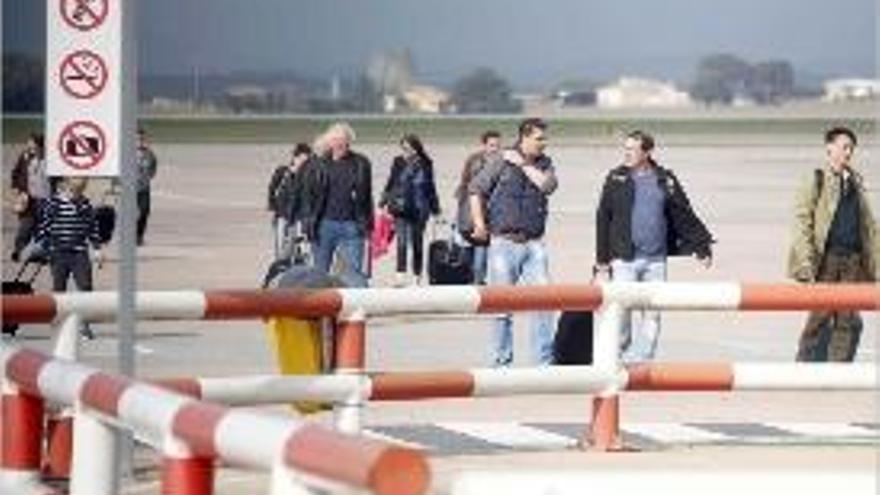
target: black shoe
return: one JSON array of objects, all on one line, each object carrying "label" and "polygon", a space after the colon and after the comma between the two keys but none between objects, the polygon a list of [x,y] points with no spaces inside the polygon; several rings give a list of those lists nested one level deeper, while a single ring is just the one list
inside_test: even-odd
[{"label": "black shoe", "polygon": [[96,336],[90,326],[91,325],[85,324],[87,325],[82,326],[80,330],[80,335],[83,340],[91,341],[96,339]]},{"label": "black shoe", "polygon": [[18,263],[20,260],[20,252],[18,251],[13,251],[11,255],[11,260],[16,263]]}]

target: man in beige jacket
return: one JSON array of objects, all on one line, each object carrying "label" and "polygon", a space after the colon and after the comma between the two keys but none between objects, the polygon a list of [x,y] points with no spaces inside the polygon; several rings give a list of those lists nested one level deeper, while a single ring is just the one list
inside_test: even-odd
[{"label": "man in beige jacket", "polygon": [[[827,162],[825,168],[812,171],[799,187],[795,209],[795,219],[788,265],[789,276],[800,282],[840,283],[845,282],[868,282],[878,280],[878,265],[880,261],[880,240],[877,226],[869,204],[863,177],[849,165],[858,140],[853,131],[844,127],[834,127],[825,133]],[[859,314],[854,311],[815,311],[810,313],[801,337],[796,359],[800,361],[853,361],[863,326]]]}]

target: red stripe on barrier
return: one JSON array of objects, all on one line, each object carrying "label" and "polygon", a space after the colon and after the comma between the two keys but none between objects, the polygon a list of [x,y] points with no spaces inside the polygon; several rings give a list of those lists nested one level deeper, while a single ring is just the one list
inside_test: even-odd
[{"label": "red stripe on barrier", "polygon": [[5,322],[28,323],[40,323],[51,322],[55,317],[57,313],[57,308],[54,297],[50,295],[40,294],[42,295],[6,295],[0,296],[0,306],[2,306],[2,320]]},{"label": "red stripe on barrier", "polygon": [[210,458],[195,458],[181,459],[165,457],[162,462],[161,483],[161,495],[212,495],[214,486],[214,460]]},{"label": "red stripe on barrier", "polygon": [[515,287],[511,286],[501,287],[480,287],[480,303],[478,307],[478,312],[485,313],[537,310],[557,310],[561,309],[576,310],[592,310],[601,306],[603,298],[601,288],[595,285],[556,285],[552,286],[533,286],[524,291],[525,287]]},{"label": "red stripe on barrier", "polygon": [[473,375],[469,372],[452,371],[448,372],[420,372],[386,373],[371,375],[372,389],[370,400],[382,401],[439,398],[472,397],[475,387]]},{"label": "red stripe on barrier", "polygon": [[174,378],[172,379],[166,379],[151,381],[152,384],[170,391],[198,399],[201,399],[203,394],[200,381],[198,379],[188,378]]},{"label": "red stripe on barrier", "polygon": [[184,439],[193,453],[201,457],[212,458],[217,456],[215,434],[219,423],[227,413],[226,409],[213,404],[191,403],[183,406],[174,417],[172,428],[173,433],[178,437]]},{"label": "red stripe on barrier", "polygon": [[335,368],[340,369],[357,369],[361,370],[365,367],[366,323],[362,320],[355,321],[338,321],[335,330],[334,360]]},{"label": "red stripe on barrier", "polygon": [[26,349],[19,350],[7,361],[5,373],[10,380],[17,384],[21,390],[31,394],[41,396],[38,385],[38,378],[42,369],[50,360],[50,358],[42,354]]},{"label": "red stripe on barrier", "polygon": [[331,289],[317,290],[291,289],[276,289],[264,291],[231,290],[227,291],[213,291],[205,293],[207,303],[205,315],[205,319],[245,319],[258,317],[285,316],[295,316],[307,318],[313,318],[325,316],[332,316],[338,313],[342,307],[342,298],[339,292]]},{"label": "red stripe on barrier", "polygon": [[733,365],[727,363],[652,363],[627,366],[628,377],[627,390],[634,391],[728,391],[733,389],[734,377]]},{"label": "red stripe on barrier", "polygon": [[89,377],[86,381],[80,394],[80,398],[86,405],[112,417],[118,417],[118,405],[121,397],[126,390],[131,384],[130,380],[102,372],[97,372]]},{"label": "red stripe on barrier", "polygon": [[0,417],[3,425],[0,429],[0,468],[28,471],[38,471],[40,466],[44,409],[44,403],[41,398],[24,394],[0,396]]},{"label": "red stripe on barrier", "polygon": [[739,309],[747,310],[880,310],[880,284],[862,283],[864,284],[821,284],[799,285],[767,284],[746,284],[742,286],[742,295]]},{"label": "red stripe on barrier", "polygon": [[348,437],[317,425],[306,425],[294,432],[285,445],[285,461],[292,467],[359,487],[365,487],[378,494],[385,495],[412,495],[424,493],[427,489],[430,478],[428,466],[423,454],[415,450],[393,446],[368,439]]}]

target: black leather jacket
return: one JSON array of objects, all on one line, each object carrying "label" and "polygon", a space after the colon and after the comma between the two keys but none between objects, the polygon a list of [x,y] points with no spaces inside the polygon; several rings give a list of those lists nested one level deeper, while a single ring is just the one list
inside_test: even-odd
[{"label": "black leather jacket", "polygon": [[[326,168],[327,157],[315,157],[305,164],[299,173],[301,180],[299,185],[300,199],[300,215],[305,234],[311,239],[315,239],[318,225],[322,219],[326,209],[329,184],[329,180]],[[365,235],[372,231],[373,221],[372,175],[370,161],[363,155],[350,151],[344,159],[353,160],[356,164],[357,177],[352,195],[354,203],[355,219],[361,231]]]}]

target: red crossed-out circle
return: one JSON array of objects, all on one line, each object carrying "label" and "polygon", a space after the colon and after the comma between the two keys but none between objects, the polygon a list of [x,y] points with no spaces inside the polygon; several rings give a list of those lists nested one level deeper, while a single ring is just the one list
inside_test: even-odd
[{"label": "red crossed-out circle", "polygon": [[66,164],[78,170],[88,170],[98,165],[105,156],[107,142],[105,134],[98,125],[90,121],[76,121],[65,126],[59,136],[58,143],[59,155]]},{"label": "red crossed-out circle", "polygon": [[60,83],[67,94],[78,99],[88,99],[97,96],[104,88],[108,79],[108,69],[103,59],[97,54],[88,50],[80,50],[66,56],[62,62],[59,73]]},{"label": "red crossed-out circle", "polygon": [[103,24],[107,17],[109,8],[109,0],[59,0],[60,10],[62,18],[70,27],[82,31],[88,31],[96,28]]}]

